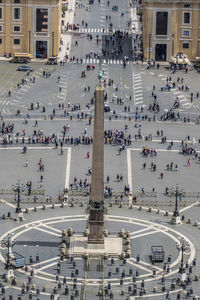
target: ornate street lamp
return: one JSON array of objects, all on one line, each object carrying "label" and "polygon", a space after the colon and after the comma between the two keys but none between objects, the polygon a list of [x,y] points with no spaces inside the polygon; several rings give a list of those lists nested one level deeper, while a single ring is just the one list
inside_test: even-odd
[{"label": "ornate street lamp", "polygon": [[178,198],[181,199],[183,194],[183,189],[179,189],[178,183],[176,186],[176,189],[174,193],[173,193],[175,196],[175,208],[172,218],[171,223],[177,225],[175,224],[179,224],[181,223],[178,209]]},{"label": "ornate street lamp", "polygon": [[2,242],[1,242],[4,247],[7,247],[7,251],[6,260],[5,268],[8,270],[11,264],[10,261],[10,253],[12,249],[12,248],[15,244],[15,240],[13,240],[12,241],[11,236],[10,234],[6,237],[8,238],[3,239]]},{"label": "ornate street lamp", "polygon": [[21,192],[24,192],[25,188],[26,188],[25,185],[20,185],[19,179],[18,182],[16,185],[12,185],[12,188],[15,193],[17,193],[17,204],[16,211],[15,211],[18,215],[21,211],[20,203],[21,199]]},{"label": "ornate street lamp", "polygon": [[179,272],[182,278],[181,279],[183,280],[185,276],[185,272],[184,259],[184,252],[188,249],[189,245],[183,238],[180,241],[180,243],[177,243],[176,246],[179,251],[180,253],[181,251],[181,265],[179,269]]}]

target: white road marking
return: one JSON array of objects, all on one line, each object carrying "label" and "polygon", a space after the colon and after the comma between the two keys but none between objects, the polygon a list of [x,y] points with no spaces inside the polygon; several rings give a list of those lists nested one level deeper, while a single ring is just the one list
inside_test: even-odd
[{"label": "white road marking", "polygon": [[136,236],[131,236],[130,239],[135,239],[148,235],[155,234],[156,233],[160,233],[160,231],[154,230],[152,230],[152,231],[141,234],[135,235]]},{"label": "white road marking", "polygon": [[61,237],[61,234],[59,234],[52,232],[48,230],[43,229],[39,227],[34,227],[33,229],[47,233],[51,235],[58,236],[56,237]]},{"label": "white road marking", "polygon": [[3,199],[0,199],[0,202],[4,203],[9,206],[15,208],[17,207],[13,204],[11,203],[10,203]]}]

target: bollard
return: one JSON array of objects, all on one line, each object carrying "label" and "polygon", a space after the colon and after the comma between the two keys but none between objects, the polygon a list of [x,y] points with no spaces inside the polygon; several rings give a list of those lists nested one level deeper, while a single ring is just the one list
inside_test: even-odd
[{"label": "bollard", "polygon": [[13,294],[11,292],[9,295],[9,300],[13,300]]},{"label": "bollard", "polygon": [[171,263],[171,255],[169,255],[168,258],[168,263]]},{"label": "bollard", "polygon": [[196,273],[194,280],[197,281],[199,280],[199,277]]},{"label": "bollard", "polygon": [[141,284],[141,288],[144,288],[144,280],[142,280]]},{"label": "bollard", "polygon": [[170,271],[170,266],[168,264],[167,269],[167,273],[171,272]]},{"label": "bollard", "polygon": [[162,286],[162,290],[161,288],[162,292],[164,292],[166,291],[166,287],[164,286]]},{"label": "bollard", "polygon": [[166,271],[167,267],[165,262],[163,266],[163,271]]},{"label": "bollard", "polygon": [[174,290],[175,288],[175,283],[173,281],[171,284],[171,289]]},{"label": "bollard", "polygon": [[69,293],[69,287],[67,285],[65,288],[65,295],[68,295]]},{"label": "bollard", "polygon": [[179,300],[181,299],[181,296],[180,291],[177,295],[176,299]]},{"label": "bollard", "polygon": [[138,295],[137,294],[137,290],[138,289],[134,288],[133,293],[134,296]]},{"label": "bollard", "polygon": [[39,258],[39,254],[37,252],[36,257],[36,263],[39,263],[40,259]]}]

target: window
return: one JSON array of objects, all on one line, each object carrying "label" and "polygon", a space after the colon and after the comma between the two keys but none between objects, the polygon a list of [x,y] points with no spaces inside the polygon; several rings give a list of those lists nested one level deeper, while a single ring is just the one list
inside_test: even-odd
[{"label": "window", "polygon": [[14,0],[14,3],[20,3],[20,0]]},{"label": "window", "polygon": [[15,45],[19,45],[20,43],[20,39],[14,39],[14,43]]},{"label": "window", "polygon": [[0,32],[4,31],[3,30],[3,26],[1,24],[0,26]]},{"label": "window", "polygon": [[168,31],[168,12],[157,12],[156,15],[156,35],[167,35]]},{"label": "window", "polygon": [[36,9],[36,32],[47,32],[48,30],[48,9],[38,9],[40,8]]},{"label": "window", "polygon": [[21,30],[20,26],[14,26],[13,31],[16,32],[20,32]]},{"label": "window", "polygon": [[14,19],[19,20],[20,18],[20,8],[14,8]]},{"label": "window", "polygon": [[184,42],[183,45],[183,49],[189,49],[189,43],[188,42]]},{"label": "window", "polygon": [[190,8],[192,6],[189,4],[184,4],[184,8]]},{"label": "window", "polygon": [[182,35],[188,37],[190,37],[190,30],[183,30]]},{"label": "window", "polygon": [[0,44],[2,44],[2,39],[0,39]]},{"label": "window", "polygon": [[4,18],[3,17],[3,10],[1,6],[0,8],[0,19]]},{"label": "window", "polygon": [[184,12],[183,19],[183,23],[186,24],[190,24],[191,23],[191,19],[190,12]]}]

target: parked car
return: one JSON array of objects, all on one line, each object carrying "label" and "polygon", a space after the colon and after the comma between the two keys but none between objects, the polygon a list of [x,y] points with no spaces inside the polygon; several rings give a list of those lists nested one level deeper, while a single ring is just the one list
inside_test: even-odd
[{"label": "parked car", "polygon": [[25,65],[23,66],[19,66],[17,70],[18,71],[35,71],[30,67]]},{"label": "parked car", "polygon": [[109,105],[108,104],[104,104],[104,112],[110,112],[110,110],[111,110]]}]

